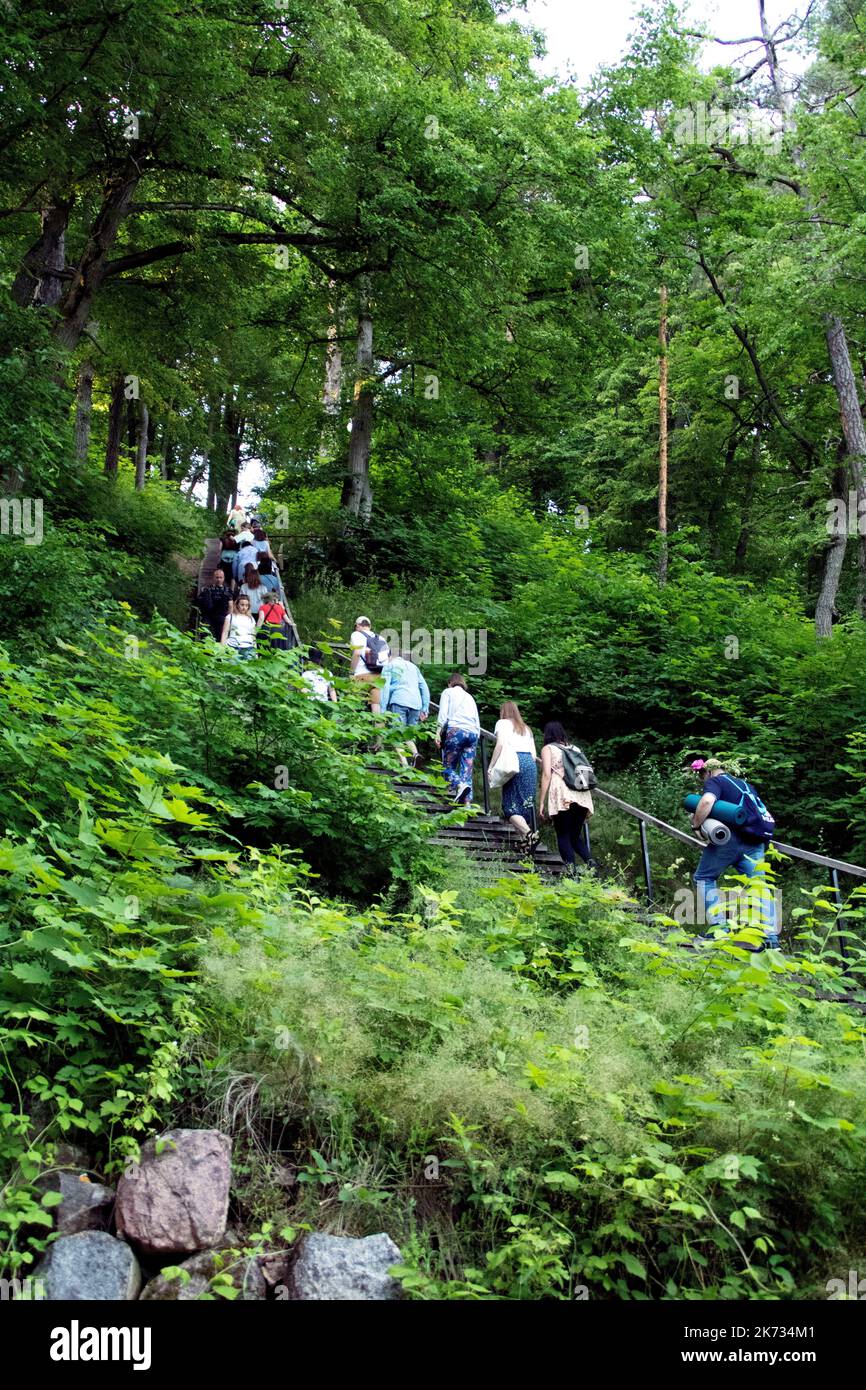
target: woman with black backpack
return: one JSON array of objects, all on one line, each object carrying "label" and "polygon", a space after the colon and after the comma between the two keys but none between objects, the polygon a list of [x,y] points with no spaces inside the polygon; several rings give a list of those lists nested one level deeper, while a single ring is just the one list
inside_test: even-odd
[{"label": "woman with black backpack", "polygon": [[[570,753],[581,751],[570,744],[562,724],[554,720],[545,724],[541,757],[540,815],[542,820],[549,815],[555,831],[560,855],[567,867],[566,872],[573,877],[576,872],[576,854],[580,857],[588,867],[597,867],[591,856],[585,828],[587,820],[595,812],[590,791],[570,786],[566,780],[566,763],[570,766],[575,762]],[[578,762],[584,761],[582,753]]]}]

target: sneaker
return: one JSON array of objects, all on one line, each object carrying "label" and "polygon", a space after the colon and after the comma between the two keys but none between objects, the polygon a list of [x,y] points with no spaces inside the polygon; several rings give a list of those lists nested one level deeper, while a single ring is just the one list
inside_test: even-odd
[{"label": "sneaker", "polygon": [[459,784],[454,794],[454,800],[460,803],[467,794],[472,791],[470,784],[464,782]]}]

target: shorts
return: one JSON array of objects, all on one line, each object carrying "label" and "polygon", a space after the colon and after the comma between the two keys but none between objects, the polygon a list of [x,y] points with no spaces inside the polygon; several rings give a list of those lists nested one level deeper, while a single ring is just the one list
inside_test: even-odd
[{"label": "shorts", "polygon": [[414,726],[419,724],[421,711],[420,709],[414,709],[398,704],[393,704],[389,706],[389,712],[394,714],[403,726]]}]

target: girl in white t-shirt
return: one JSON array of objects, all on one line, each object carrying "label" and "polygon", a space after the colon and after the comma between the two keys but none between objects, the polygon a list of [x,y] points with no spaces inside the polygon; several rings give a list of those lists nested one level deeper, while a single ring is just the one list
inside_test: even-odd
[{"label": "girl in white t-shirt", "polygon": [[255,621],[250,612],[250,600],[245,594],[236,599],[235,612],[231,612],[226,616],[220,644],[227,645],[242,660],[254,659],[256,655]]},{"label": "girl in white t-shirt", "polygon": [[525,723],[515,702],[506,700],[500,708],[500,719],[495,723],[496,744],[489,766],[493,768],[506,746],[516,753],[519,766],[518,771],[502,788],[502,802],[503,816],[518,830],[520,848],[533,849],[541,837],[535,827],[535,799],[537,783],[537,758],[534,738],[531,730]]}]

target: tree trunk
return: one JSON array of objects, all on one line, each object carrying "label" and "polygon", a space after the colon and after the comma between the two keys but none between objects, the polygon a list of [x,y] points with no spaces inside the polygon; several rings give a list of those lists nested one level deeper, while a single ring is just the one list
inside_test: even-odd
[{"label": "tree trunk", "polygon": [[63,284],[62,273],[65,266],[65,234],[74,199],[56,201],[42,210],[40,236],[25,255],[11,289],[11,295],[15,303],[23,307],[44,305],[55,306],[61,298]]},{"label": "tree trunk", "polygon": [[668,354],[667,312],[668,294],[666,286],[661,286],[660,293],[659,344],[660,348],[659,379],[659,480],[658,503],[658,526],[660,541],[658,565],[658,583],[663,588],[667,582],[668,564]]},{"label": "tree trunk", "polygon": [[[842,517],[831,533],[830,540],[821,557],[821,583],[815,611],[816,634],[820,637],[829,637],[832,633],[833,619],[837,617],[836,598],[843,569],[847,545],[847,517]],[[843,466],[837,466],[834,472],[831,486],[834,500],[844,493],[846,482],[846,474]],[[840,443],[839,454],[843,453],[844,445]]]},{"label": "tree trunk", "polygon": [[225,417],[226,487],[226,512],[236,503],[237,497],[245,419],[238,412],[234,403],[227,404]]},{"label": "tree trunk", "polygon": [[148,409],[142,398],[138,401],[138,428],[135,459],[135,490],[140,491],[144,490],[146,477],[146,465],[149,435],[149,414]]},{"label": "tree trunk", "polygon": [[749,466],[745,482],[742,505],[740,530],[736,544],[733,567],[733,573],[738,575],[744,572],[746,555],[751,534],[750,517],[759,470],[762,442],[762,431],[760,421],[755,430]]},{"label": "tree trunk", "polygon": [[815,624],[817,637],[827,637],[831,635],[833,618],[836,613],[835,601],[839,585],[846,552],[847,536],[844,529],[840,528],[824,551],[821,587],[815,610]]},{"label": "tree trunk", "polygon": [[84,360],[79,369],[76,397],[76,410],[74,430],[74,455],[78,465],[83,466],[87,462],[92,420],[92,392],[95,369],[93,363]]},{"label": "tree trunk", "polygon": [[117,476],[121,437],[121,431],[125,407],[125,377],[119,373],[112,382],[104,472],[109,476]]},{"label": "tree trunk", "polygon": [[171,472],[170,468],[172,448],[170,431],[168,421],[165,421],[163,428],[160,455],[160,475],[163,480],[170,480],[171,476]]},{"label": "tree trunk", "polygon": [[369,303],[369,289],[365,284],[361,289],[357,335],[355,380],[347,476],[344,482],[341,504],[350,514],[357,516],[365,522],[369,521],[372,509],[372,492],[369,476],[369,467],[374,411],[373,372],[373,326]]},{"label": "tree trunk", "polygon": [[126,429],[127,433],[127,447],[131,464],[135,467],[137,454],[139,410],[136,397],[128,396],[127,401]]},{"label": "tree trunk", "polygon": [[60,320],[55,330],[55,338],[65,348],[74,349],[90,316],[94,300],[104,278],[109,254],[115,242],[118,230],[128,211],[129,205],[142,176],[141,154],[137,159],[130,157],[119,171],[105,183],[102,203],[81,256],[74,270],[69,289],[59,304]]},{"label": "tree trunk", "polygon": [[[844,325],[839,315],[828,313],[824,316],[825,334],[848,454],[848,461],[855,484],[859,506],[866,503],[866,479],[864,475],[864,460],[866,456],[866,434]],[[847,538],[835,536],[826,554],[819,607],[816,611],[816,629],[820,635],[828,635],[830,629],[826,627],[829,600],[830,611],[834,608]],[[776,48],[766,15],[766,0],[759,0],[759,14],[762,40],[775,102],[787,133],[793,133],[791,97],[782,87]],[[799,196],[812,222],[816,238],[821,233],[808,185],[800,187]],[[793,162],[807,180],[808,169],[802,148],[795,146],[792,151]],[[861,582],[858,591],[858,608],[862,615],[866,610],[866,593]],[[832,596],[825,592],[835,580]],[[819,626],[819,610],[825,631]]]},{"label": "tree trunk", "polygon": [[[342,353],[339,332],[338,316],[334,303],[329,308],[329,321],[327,333],[328,341],[326,351],[325,376],[323,395],[323,406],[326,413],[332,415],[339,413],[341,397],[342,367]],[[330,285],[332,295],[337,290],[333,281]]]},{"label": "tree trunk", "polygon": [[[866,428],[863,419],[856,380],[851,361],[844,327],[838,316],[828,315],[826,321],[826,337],[833,373],[834,384],[839,404],[847,452],[847,461],[857,498],[858,510],[857,525],[860,517],[866,513]],[[857,605],[860,616],[866,616],[866,576],[858,554],[858,584]]]}]

